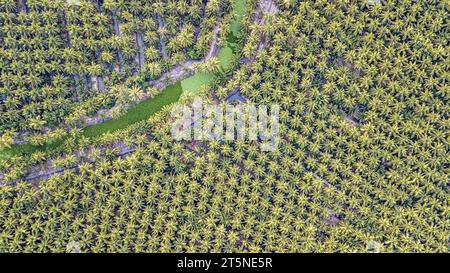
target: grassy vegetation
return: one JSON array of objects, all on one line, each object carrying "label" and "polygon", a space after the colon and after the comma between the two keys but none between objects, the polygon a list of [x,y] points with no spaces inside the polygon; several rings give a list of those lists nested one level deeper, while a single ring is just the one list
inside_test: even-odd
[{"label": "grassy vegetation", "polygon": [[10,149],[4,150],[0,152],[0,159],[7,159],[20,154],[30,154],[37,151],[43,151],[43,152],[52,150],[58,147],[64,143],[64,139],[63,139],[55,141],[46,143],[46,144],[40,146],[36,145],[28,144],[13,145]]},{"label": "grassy vegetation", "polygon": [[179,82],[166,88],[152,99],[150,99],[136,105],[127,111],[127,113],[115,119],[112,119],[103,123],[88,127],[84,130],[83,135],[87,137],[93,137],[109,132],[125,128],[129,125],[147,119],[154,114],[160,110],[164,106],[176,102],[180,97],[183,91],[183,89],[180,82]]},{"label": "grassy vegetation", "polygon": [[213,73],[197,73],[193,76],[188,78],[181,81],[181,85],[183,90],[183,95],[189,94],[197,94],[200,89],[201,86],[206,85],[207,85],[213,81],[215,77]]},{"label": "grassy vegetation", "polygon": [[[188,78],[181,81],[181,85],[183,90],[183,95],[190,94],[196,94],[200,91],[201,86],[210,84],[217,76],[213,73],[198,72],[193,76]],[[231,47],[229,47],[233,45],[228,45],[221,49],[218,56],[220,63],[220,68],[223,70],[227,68],[231,63],[233,56],[233,51]]]},{"label": "grassy vegetation", "polygon": [[231,30],[233,35],[236,36],[241,32],[242,26],[242,22],[245,10],[247,4],[247,0],[242,0],[240,1],[236,1],[236,19],[231,25]]},{"label": "grassy vegetation", "polygon": [[[234,51],[234,47],[238,36],[242,28],[243,15],[245,11],[246,1],[242,0],[243,1],[237,1],[236,6],[236,11],[237,13],[236,20],[232,22],[231,27],[231,31],[227,38],[227,46],[220,49],[218,56],[220,64],[220,68],[224,70],[230,65],[233,57]],[[183,89],[183,95],[192,94],[197,94],[201,87],[201,86],[210,84],[215,78],[215,73],[203,73],[197,73],[193,76],[182,81],[181,80],[181,84]]]}]

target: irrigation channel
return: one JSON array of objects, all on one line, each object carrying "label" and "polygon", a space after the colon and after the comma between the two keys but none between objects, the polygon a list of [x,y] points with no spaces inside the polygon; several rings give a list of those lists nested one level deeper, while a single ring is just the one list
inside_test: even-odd
[{"label": "irrigation channel", "polygon": [[[166,105],[177,102],[183,93],[197,93],[201,87],[212,83],[217,75],[213,73],[197,72],[190,77],[180,80],[173,84],[166,87],[157,95],[154,98],[148,99],[132,107],[122,116],[94,125],[87,127],[82,130],[82,135],[89,138],[96,137],[105,133],[123,129],[130,125],[148,118],[158,112]],[[236,18],[230,25],[230,31],[226,41],[226,45],[219,49],[218,57],[220,63],[220,67],[223,71],[229,66],[236,52],[234,50],[236,40],[242,30],[242,23],[247,1],[248,0],[237,0],[235,8]],[[49,151],[62,146],[65,142],[65,138],[47,143],[42,145],[22,144],[13,145],[11,148],[0,151],[0,159],[7,159],[19,154],[30,154],[37,151]]]}]

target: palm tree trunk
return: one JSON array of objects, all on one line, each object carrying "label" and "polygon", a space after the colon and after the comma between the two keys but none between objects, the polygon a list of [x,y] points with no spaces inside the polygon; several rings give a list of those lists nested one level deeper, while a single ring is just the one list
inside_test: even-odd
[{"label": "palm tree trunk", "polygon": [[136,58],[137,64],[138,62],[138,67],[139,71],[140,71],[145,61],[144,48],[143,38],[141,33],[137,32],[135,34],[136,44],[138,51]]},{"label": "palm tree trunk", "polygon": [[99,91],[104,91],[105,89],[104,81],[103,80],[103,76],[98,76],[97,79],[98,83],[98,87]]},{"label": "palm tree trunk", "polygon": [[[113,22],[115,36],[119,37],[121,36],[120,29],[116,14],[116,10],[115,12],[114,10],[112,18]],[[121,66],[123,63],[123,55],[120,49],[118,49],[118,55],[119,65],[118,63],[119,73],[121,70]]]},{"label": "palm tree trunk", "polygon": [[[95,86],[91,87],[95,90],[102,91],[106,90],[105,89],[103,79],[104,78],[100,75],[96,76],[96,86],[94,87]],[[98,64],[102,65],[102,63],[100,57],[100,53],[97,51],[95,51],[95,55],[96,61]],[[94,89],[95,87],[97,89]]]},{"label": "palm tree trunk", "polygon": [[[164,39],[164,38],[160,33],[159,38],[160,44],[161,46],[161,50],[162,56],[164,60],[168,59],[167,53],[166,46]],[[160,15],[161,14],[157,14],[158,27],[159,29],[163,29],[164,28],[164,24]]]},{"label": "palm tree trunk", "polygon": [[208,2],[207,0],[203,0],[202,11],[202,18],[206,18],[206,7]]}]

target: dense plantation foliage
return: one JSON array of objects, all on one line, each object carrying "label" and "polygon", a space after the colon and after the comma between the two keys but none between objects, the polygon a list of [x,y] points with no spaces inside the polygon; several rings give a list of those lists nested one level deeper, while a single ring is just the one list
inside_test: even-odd
[{"label": "dense plantation foliage", "polygon": [[0,147],[12,144],[11,139],[25,140],[35,143],[42,143],[46,140],[59,138],[66,132],[62,124],[74,126],[84,117],[95,114],[98,109],[111,107],[115,103],[125,103],[138,100],[145,95],[152,97],[156,90],[149,88],[151,81],[157,79],[165,72],[187,60],[201,58],[208,53],[213,36],[213,32],[230,7],[228,1],[218,1],[186,0],[182,1],[132,0],[81,1],[77,4],[69,4],[62,0],[20,0],[3,0],[0,5],[0,64],[0,136],[3,135]]},{"label": "dense plantation foliage", "polygon": [[[362,1],[332,0],[278,0],[276,13],[268,15],[260,25],[259,1],[249,1],[244,23],[246,35],[242,50],[242,65],[227,79],[222,79],[199,94],[206,99],[219,102],[237,89],[253,104],[280,104],[281,142],[276,152],[261,152],[258,142],[175,142],[171,136],[170,106],[146,121],[95,140],[83,139],[66,143],[64,155],[34,154],[28,157],[18,157],[0,163],[5,183],[0,189],[0,251],[66,251],[68,242],[79,242],[82,252],[347,252],[366,251],[370,242],[380,244],[382,252],[449,252],[450,244],[449,132],[450,92],[448,85],[449,57],[448,4],[439,0],[399,1],[388,0],[374,5]],[[33,171],[48,169],[50,174],[32,176]]]}]

